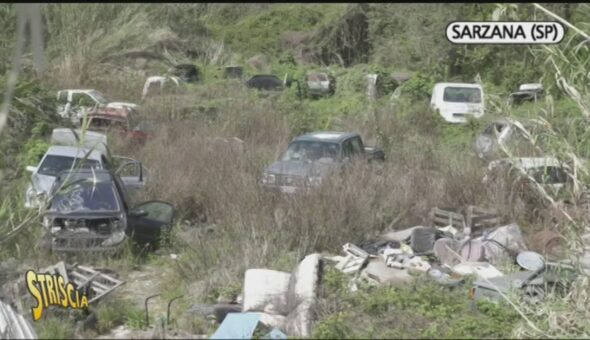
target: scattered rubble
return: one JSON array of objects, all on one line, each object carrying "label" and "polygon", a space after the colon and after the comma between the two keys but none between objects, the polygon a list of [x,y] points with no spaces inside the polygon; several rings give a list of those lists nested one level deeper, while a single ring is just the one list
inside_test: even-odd
[{"label": "scattered rubble", "polygon": [[76,264],[68,266],[62,261],[55,265],[47,268],[42,271],[43,272],[51,274],[59,274],[63,277],[66,284],[71,281],[76,285],[77,289],[84,289],[89,286],[89,305],[97,301],[125,283],[125,281],[122,281],[93,268]]},{"label": "scattered rubble", "polygon": [[[325,256],[326,259],[335,262],[335,268],[351,276],[351,291],[358,289],[356,283],[361,280],[374,285],[390,284],[395,285],[403,285],[411,282],[418,276],[424,276],[440,284],[452,287],[461,286],[467,276],[474,276],[476,280],[470,291],[470,298],[480,298],[485,296],[497,300],[511,289],[518,288],[530,299],[542,299],[548,286],[555,287],[558,283],[564,285],[571,281],[572,276],[563,274],[563,267],[574,268],[561,263],[549,265],[541,254],[528,251],[519,226],[515,223],[503,224],[503,220],[495,211],[474,206],[468,206],[463,209],[433,208],[430,214],[430,226],[416,226],[401,230],[387,232],[381,235],[379,240],[368,242],[359,247],[349,243],[343,246],[344,256]],[[524,270],[514,273],[506,274],[497,268],[511,262],[519,265]],[[555,239],[555,234],[544,237],[549,240]]]},{"label": "scattered rubble", "polygon": [[21,315],[15,312],[11,306],[1,301],[0,302],[0,339],[37,339],[37,335],[34,329],[29,322]]},{"label": "scattered rubble", "polygon": [[[258,327],[268,328],[266,338],[285,339],[285,333],[297,337],[307,337],[311,336],[312,324],[315,319],[315,307],[319,292],[319,288],[323,267],[323,262],[320,254],[312,254],[305,257],[299,264],[292,273],[288,273],[265,269],[250,269],[245,272],[243,299],[243,308],[241,313],[227,313],[217,331],[213,334],[212,339],[250,339]],[[204,308],[195,306],[205,313],[210,314],[215,310],[215,306]]]}]

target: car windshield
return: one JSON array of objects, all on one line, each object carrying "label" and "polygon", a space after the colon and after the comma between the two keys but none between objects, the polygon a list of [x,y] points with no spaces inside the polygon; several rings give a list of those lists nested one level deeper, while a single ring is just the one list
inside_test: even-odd
[{"label": "car windshield", "polygon": [[67,156],[47,155],[39,167],[38,173],[43,175],[56,176],[62,171],[71,169],[75,159],[76,161],[74,168],[97,169],[101,168],[99,161],[95,160],[88,159],[78,158]]},{"label": "car windshield", "polygon": [[119,200],[112,182],[95,182],[91,179],[80,179],[65,184],[55,195],[51,202],[50,211],[58,212],[63,214],[85,212],[116,212],[120,211],[120,207]]},{"label": "car windshield", "polygon": [[285,161],[307,161],[311,162],[316,161],[325,161],[332,162],[336,160],[339,154],[340,146],[336,143],[304,141],[292,142],[280,160]]},{"label": "car windshield", "polygon": [[109,100],[105,98],[105,96],[101,93],[95,90],[91,91],[88,93],[97,100],[100,104],[104,104],[105,105],[109,103]]},{"label": "car windshield", "polygon": [[148,120],[143,120],[139,122],[134,129],[134,131],[148,132],[152,132],[156,130],[156,126],[155,122]]},{"label": "car windshield", "polygon": [[474,103],[481,103],[481,90],[477,88],[457,87],[446,87],[444,92],[443,99],[446,102]]}]

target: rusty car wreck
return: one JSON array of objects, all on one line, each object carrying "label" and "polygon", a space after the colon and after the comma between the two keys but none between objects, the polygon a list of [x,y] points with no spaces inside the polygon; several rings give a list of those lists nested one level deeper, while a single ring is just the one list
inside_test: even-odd
[{"label": "rusty car wreck", "polygon": [[44,215],[43,224],[47,231],[51,241],[50,250],[57,252],[74,252],[109,251],[116,252],[121,249],[129,235],[140,245],[158,246],[161,235],[171,227],[174,215],[174,207],[169,203],[158,201],[148,201],[132,208],[128,193],[122,181],[118,176],[107,170],[80,169],[62,172],[52,188],[48,208]]}]

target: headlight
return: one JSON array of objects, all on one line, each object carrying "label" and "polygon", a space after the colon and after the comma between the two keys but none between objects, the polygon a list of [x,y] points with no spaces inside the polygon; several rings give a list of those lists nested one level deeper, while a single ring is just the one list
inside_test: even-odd
[{"label": "headlight", "polygon": [[276,182],[276,177],[274,174],[264,173],[262,179],[262,183],[265,184],[275,184]]},{"label": "headlight", "polygon": [[116,245],[120,243],[124,240],[126,236],[124,232],[122,231],[118,231],[113,233],[110,237],[103,241],[101,244],[104,247],[108,247]]},{"label": "headlight", "polygon": [[48,230],[51,226],[52,222],[52,218],[48,216],[44,216],[43,219],[43,227],[47,228]]},{"label": "headlight", "polygon": [[307,177],[306,180],[307,185],[312,186],[319,186],[321,183],[321,177],[317,176],[310,176],[312,177]]}]

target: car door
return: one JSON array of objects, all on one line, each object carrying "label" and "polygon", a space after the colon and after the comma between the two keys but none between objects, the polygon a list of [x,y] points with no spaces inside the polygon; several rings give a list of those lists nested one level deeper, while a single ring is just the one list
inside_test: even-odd
[{"label": "car door", "polygon": [[352,148],[352,157],[355,158],[362,157],[365,155],[364,148],[363,144],[360,138],[361,137],[353,137],[350,141]]},{"label": "car door", "polygon": [[129,210],[128,215],[128,227],[127,231],[134,241],[141,246],[148,244],[158,247],[161,240],[167,236],[173,223],[175,211],[174,206],[167,202],[154,200],[142,203]]},{"label": "car door", "polygon": [[118,156],[111,156],[114,162],[113,166],[115,166],[117,170],[115,172],[121,179],[126,188],[131,194],[135,194],[139,191],[144,188],[149,172],[147,168],[139,161],[128,157]]}]

